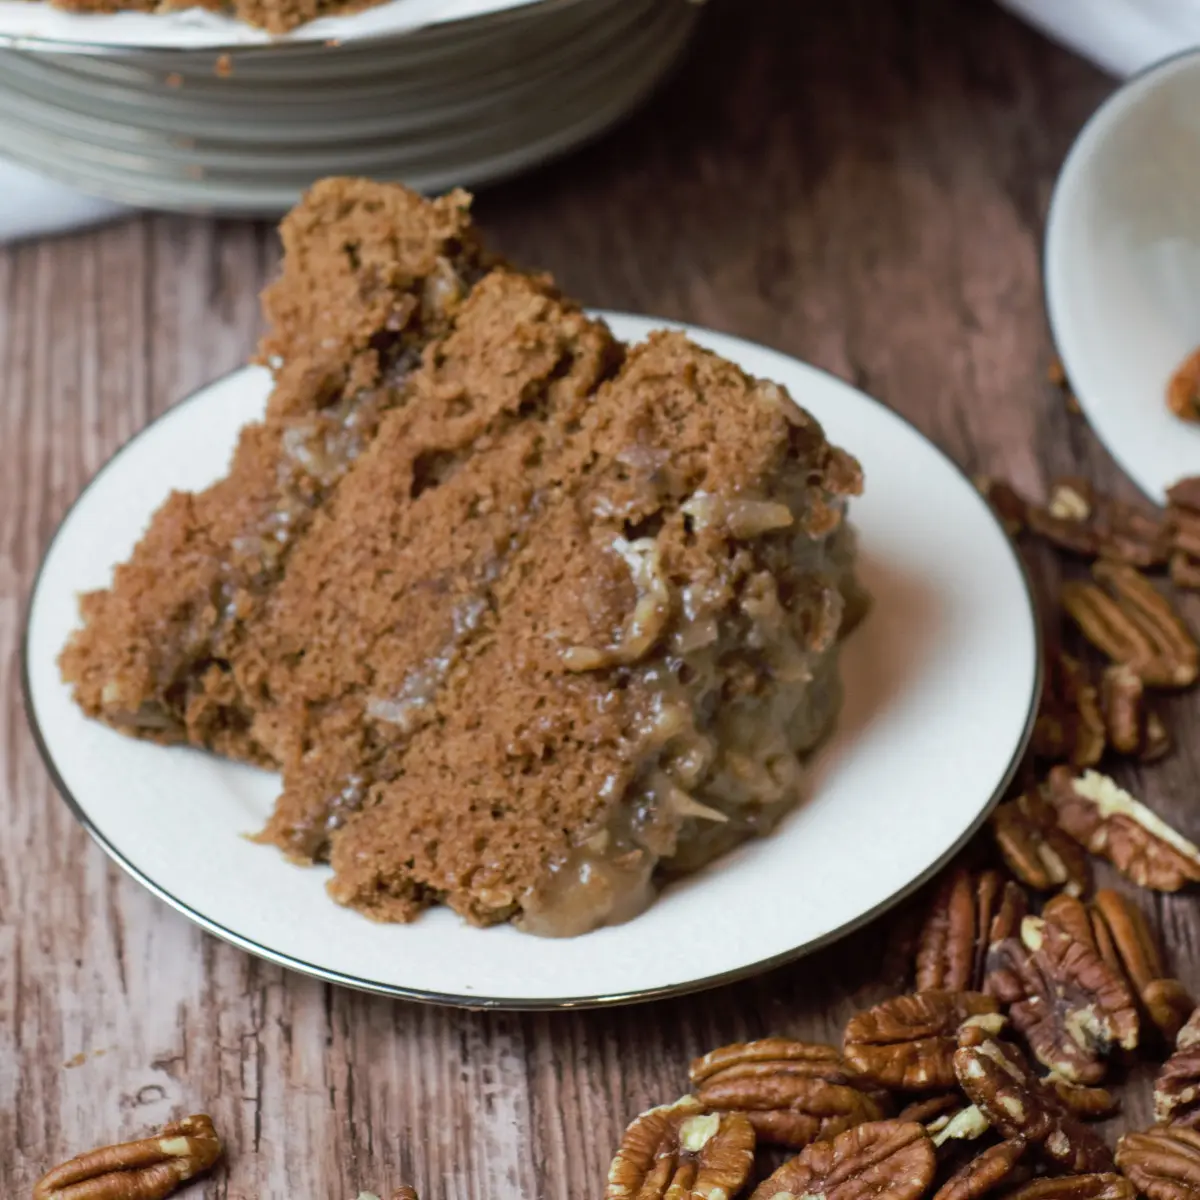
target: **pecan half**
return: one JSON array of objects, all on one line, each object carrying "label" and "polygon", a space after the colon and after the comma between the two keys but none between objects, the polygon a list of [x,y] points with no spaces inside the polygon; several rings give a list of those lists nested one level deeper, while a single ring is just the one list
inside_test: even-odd
[{"label": "pecan half", "polygon": [[1109,860],[1131,881],[1143,887],[1166,892],[1175,891],[1189,883],[1200,882],[1200,850],[1106,776],[1090,770],[1077,778],[1067,768],[1055,767],[1048,776],[1046,795],[1056,810],[1061,827],[1091,852]]},{"label": "pecan half", "polygon": [[1164,972],[1161,955],[1142,912],[1123,895],[1111,889],[1102,889],[1096,893],[1093,903],[1108,927],[1125,971],[1135,988],[1139,992],[1155,979],[1163,978]]},{"label": "pecan half", "polygon": [[1052,1086],[1059,1100],[1068,1111],[1083,1120],[1101,1120],[1113,1115],[1119,1110],[1120,1104],[1118,1097],[1103,1087],[1078,1085],[1058,1077],[1052,1071],[1044,1081]]},{"label": "pecan half", "polygon": [[1169,578],[1172,584],[1177,590],[1192,591],[1200,590],[1200,559],[1177,549],[1172,554],[1169,561]]},{"label": "pecan half", "polygon": [[1010,1179],[1017,1165],[1025,1154],[1028,1144],[1024,1138],[1017,1137],[1004,1140],[989,1147],[957,1168],[934,1194],[933,1200],[977,1200]]},{"label": "pecan half", "polygon": [[1200,510],[1179,502],[1172,502],[1167,509],[1168,519],[1171,524],[1173,545],[1176,552],[1186,558],[1193,560],[1200,557]]},{"label": "pecan half", "polygon": [[1118,1167],[1136,1188],[1151,1200],[1194,1200],[1200,1192],[1200,1131],[1173,1125],[1156,1127],[1144,1132],[1125,1134],[1117,1144],[1116,1159]]},{"label": "pecan half", "polygon": [[1013,939],[997,944],[989,955],[988,990],[1010,1005],[1009,1016],[1013,1026],[1023,1034],[1038,1061],[1071,1083],[1096,1084],[1105,1076],[1105,1058],[1116,1046],[1132,1050],[1138,1043],[1139,1025],[1135,1002],[1123,977],[1114,971],[1090,948],[1054,922],[1028,916],[1023,923],[1020,942]]},{"label": "pecan half", "polygon": [[959,1028],[969,1019],[985,1014],[999,1014],[999,1005],[993,997],[973,992],[929,991],[892,998],[853,1017],[846,1026],[842,1051],[850,1066],[871,1081],[885,1087],[917,1091],[940,1091],[955,1086],[953,1058]]},{"label": "pecan half", "polygon": [[1166,687],[1187,687],[1200,675],[1200,648],[1170,602],[1142,575],[1130,566],[1101,560],[1091,568],[1095,583],[1066,582],[1059,593],[1065,610],[1087,639],[1115,662],[1127,664],[1148,685]]},{"label": "pecan half", "polygon": [[1040,891],[1063,889],[1072,894],[1083,894],[1090,884],[1091,872],[1087,857],[1059,826],[1059,819],[1054,809],[1038,793],[1029,791],[1009,802],[999,805],[990,817],[990,827],[1001,855],[1009,869],[1025,885]]},{"label": "pecan half", "polygon": [[982,981],[983,965],[992,924],[997,914],[1004,890],[1004,879],[998,871],[986,870],[976,874],[958,867],[944,876],[932,899],[920,936],[916,960],[916,985],[918,991],[939,990],[955,991],[977,989]]},{"label": "pecan half", "polygon": [[1153,1022],[1168,1042],[1172,1042],[1196,1005],[1179,980],[1167,978],[1160,950],[1141,909],[1121,893],[1105,888],[1095,895],[1094,907],[1107,928],[1124,972]]},{"label": "pecan half", "polygon": [[1194,1009],[1195,1002],[1183,984],[1178,979],[1166,978],[1152,981],[1143,991],[1141,997],[1146,1011],[1167,1042],[1173,1042]]},{"label": "pecan half", "polygon": [[1007,880],[997,910],[990,927],[984,958],[986,963],[986,951],[989,946],[1008,937],[1017,936],[1024,917],[1028,914],[1028,895],[1018,884]]},{"label": "pecan half", "polygon": [[1167,562],[1173,540],[1170,523],[1159,515],[1111,497],[1105,497],[1097,506],[1094,522],[1100,546],[1101,557],[1142,569],[1159,567]]},{"label": "pecan half", "polygon": [[1141,508],[1110,496],[1098,495],[1087,480],[1068,478],[1053,483],[1046,509],[1029,506],[1027,520],[1029,528],[1062,550],[1088,557],[1100,557],[1142,568],[1159,566],[1166,562],[1171,547],[1171,529],[1164,519]]},{"label": "pecan half", "polygon": [[1087,557],[1096,557],[1100,551],[1099,535],[1090,520],[1091,512],[1078,493],[1071,493],[1071,504],[1066,504],[1060,491],[1057,506],[1053,492],[1050,505],[1044,508],[1032,504],[1027,508],[1026,521],[1029,529],[1061,550]]},{"label": "pecan half", "polygon": [[1063,1177],[1046,1177],[1035,1179],[1012,1191],[1006,1193],[1005,1200],[1136,1200],[1136,1190],[1127,1179],[1117,1174],[1105,1172]]},{"label": "pecan half", "polygon": [[1156,1080],[1154,1091],[1155,1117],[1160,1122],[1177,1124],[1192,1128],[1200,1128],[1200,1009],[1197,1009],[1179,1031],[1172,1054],[1163,1065]]},{"label": "pecan half", "polygon": [[1083,665],[1076,659],[1060,651],[1047,654],[1045,682],[1033,733],[1032,748],[1038,758],[1049,761],[1068,762],[1078,767],[1094,765],[1104,755],[1107,733],[1096,687],[1092,684]]},{"label": "pecan half", "polygon": [[1169,737],[1160,717],[1150,709],[1145,693],[1145,686],[1137,674],[1125,664],[1115,664],[1105,670],[1101,686],[1101,703],[1106,727],[1107,741],[1117,753],[1150,761],[1163,755],[1169,748]]},{"label": "pecan half", "polygon": [[831,1141],[813,1143],[763,1181],[752,1194],[751,1200],[782,1200],[801,1197],[823,1197],[827,1200],[917,1200],[932,1182],[936,1168],[935,1148],[923,1128],[914,1122],[885,1121],[863,1124],[840,1134]]},{"label": "pecan half", "polygon": [[1091,917],[1087,906],[1076,897],[1062,893],[1048,900],[1042,909],[1042,918],[1054,924],[1091,949],[1097,950]]},{"label": "pecan half", "polygon": [[636,1118],[628,1127],[610,1167],[605,1195],[606,1200],[690,1200],[710,1200],[715,1195],[733,1196],[745,1185],[754,1164],[755,1131],[742,1115],[709,1113],[695,1097],[686,1097],[673,1104],[653,1108]]},{"label": "pecan half", "polygon": [[1166,395],[1167,407],[1174,415],[1185,421],[1194,422],[1200,421],[1200,348],[1189,355],[1176,369],[1169,380]]},{"label": "pecan half", "polygon": [[209,1116],[200,1113],[165,1125],[157,1134],[141,1140],[104,1147],[77,1156],[48,1172],[33,1187],[33,1200],[162,1200],[194,1176],[210,1169],[221,1155],[221,1144]]},{"label": "pecan half", "polygon": [[860,1079],[849,1071],[835,1047],[803,1043],[779,1037],[722,1047],[692,1062],[690,1076],[698,1100],[711,1111],[740,1113],[750,1122],[759,1140],[799,1149],[819,1138],[827,1138],[860,1123],[882,1119],[886,1114],[881,1099],[864,1088]]},{"label": "pecan half", "polygon": [[1023,1137],[1044,1147],[1044,1152],[1060,1167],[1071,1172],[1097,1172],[1112,1169],[1112,1158],[1105,1144],[1061,1104],[1056,1095],[1039,1080],[1028,1062],[1015,1046],[993,1039],[984,1039],[977,1044],[963,1046],[955,1053],[954,1062],[960,1084],[968,1096],[984,1113],[1000,1133],[1007,1138]]},{"label": "pecan half", "polygon": [[1002,480],[987,476],[978,476],[975,480],[977,488],[987,501],[1008,535],[1015,538],[1024,529],[1028,503],[1012,485]]},{"label": "pecan half", "polygon": [[1185,477],[1177,481],[1167,489],[1167,498],[1169,506],[1174,508],[1200,512],[1200,475]]}]

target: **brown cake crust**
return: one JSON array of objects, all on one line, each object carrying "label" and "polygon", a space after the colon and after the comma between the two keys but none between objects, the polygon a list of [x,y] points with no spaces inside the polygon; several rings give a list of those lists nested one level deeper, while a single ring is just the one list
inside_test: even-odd
[{"label": "brown cake crust", "polygon": [[334,179],[317,184],[281,225],[285,252],[282,276],[263,296],[270,328],[259,351],[276,373],[265,421],[248,425],[239,439],[229,474],[204,492],[171,495],[128,561],[116,568],[112,587],[82,597],[83,626],[61,654],[61,669],[85,712],[125,731],[164,742],[186,741],[250,762],[270,763],[271,757],[249,732],[260,698],[240,691],[233,671],[245,649],[245,626],[284,571],[293,546],[354,459],[373,438],[381,414],[401,399],[404,382],[427,345],[448,328],[470,287],[491,268],[469,219],[469,197],[459,191],[431,202],[399,187],[384,188],[360,180]]},{"label": "brown cake crust", "polygon": [[170,496],[110,589],[83,597],[84,625],[62,653],[63,671],[85,711],[139,737],[181,742],[282,768],[284,788],[263,836],[297,861],[332,863],[331,896],[377,919],[409,921],[431,903],[445,903],[476,924],[513,920],[532,933],[575,934],[637,913],[664,877],[693,870],[740,840],[769,831],[803,794],[802,761],[827,732],[838,710],[837,646],[855,591],[845,499],[861,490],[861,472],[783,392],[671,332],[628,350],[545,280],[500,266],[479,247],[462,193],[431,203],[395,187],[338,179],[318,186],[284,224],[285,271],[264,297],[271,328],[260,351],[277,376],[265,419],[242,432],[229,476],[200,494]]}]

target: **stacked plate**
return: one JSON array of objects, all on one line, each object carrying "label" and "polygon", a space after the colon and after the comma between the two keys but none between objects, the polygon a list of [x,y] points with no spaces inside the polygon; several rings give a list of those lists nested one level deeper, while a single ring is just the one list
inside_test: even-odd
[{"label": "stacked plate", "polygon": [[63,13],[31,0],[0,0],[0,154],[95,195],[147,207],[235,214],[279,214],[316,178],[333,174],[365,174],[430,191],[497,180],[575,146],[617,121],[645,97],[679,57],[695,20],[697,4],[683,0],[458,0],[452,19],[438,19],[432,0],[397,0],[346,18],[326,18],[276,40],[212,13],[81,15]]}]

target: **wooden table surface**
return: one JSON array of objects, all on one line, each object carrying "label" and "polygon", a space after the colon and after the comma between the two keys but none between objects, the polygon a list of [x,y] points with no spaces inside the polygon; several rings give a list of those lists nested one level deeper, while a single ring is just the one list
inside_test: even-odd
[{"label": "wooden table surface", "polygon": [[[188,1196],[331,1200],[414,1182],[427,1200],[596,1198],[620,1131],[633,1114],[685,1091],[688,1058],[712,1046],[773,1031],[834,1038],[852,1010],[895,989],[905,968],[886,918],[833,949],[751,982],[679,1000],[611,1011],[529,1015],[472,1014],[373,998],[288,973],[207,936],[111,866],[55,795],[24,723],[17,646],[25,594],[52,530],[83,484],[122,441],[177,398],[244,361],[258,336],[257,292],[277,264],[276,236],[267,225],[147,215],[98,230],[0,250],[0,861],[0,1196],[23,1197],[40,1172],[75,1151],[141,1132],[179,1113],[209,1110],[228,1143],[228,1166]],[[1072,468],[1132,495],[1086,427],[1044,380],[1051,357],[1039,276],[1040,238],[1053,179],[1073,136],[1113,82],[1017,23],[988,0],[712,0],[688,65],[643,113],[592,149],[480,197],[477,214],[502,252],[553,270],[568,290],[592,304],[689,320],[767,343],[836,372],[896,407],[969,470],[1006,474],[1033,491]],[[1200,744],[1194,739],[1165,763],[1128,776],[1144,798],[1196,837]],[[1200,901],[1193,895],[1154,903],[1183,979],[1200,988]],[[1148,1067],[1129,1083],[1121,1126],[1148,1122]],[[1169,713],[1180,740],[1197,729],[1200,701],[1181,697]],[[1050,557],[1035,558],[1042,580],[1056,570]]]}]

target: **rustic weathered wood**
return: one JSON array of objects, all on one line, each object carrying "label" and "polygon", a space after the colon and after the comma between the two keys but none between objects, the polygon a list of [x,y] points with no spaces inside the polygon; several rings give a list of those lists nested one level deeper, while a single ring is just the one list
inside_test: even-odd
[{"label": "rustic weathered wood", "polygon": [[[596,1197],[621,1125],[641,1109],[681,1093],[689,1056],[727,1040],[777,1031],[834,1037],[852,1008],[895,987],[901,966],[891,918],[794,967],[713,993],[621,1011],[518,1016],[443,1011],[368,997],[293,976],[205,936],[110,866],[55,796],[26,729],[19,696],[18,636],[25,593],[52,529],[79,488],[119,443],[174,399],[245,360],[257,337],[256,293],[276,262],[275,236],[265,226],[146,215],[99,231],[0,250],[0,940],[0,1196],[22,1197],[43,1168],[91,1145],[135,1134],[180,1112],[211,1111],[229,1146],[229,1168],[188,1194],[236,1200],[348,1197],[413,1181],[428,1200]],[[1039,282],[1040,235],[1053,176],[1075,132],[1112,83],[981,0],[713,1],[689,64],[653,103],[620,131],[570,159],[480,197],[478,211],[498,246],[517,259],[546,266],[588,303],[692,320],[769,343],[843,375],[897,407],[969,469],[1007,474],[1034,491],[1051,475],[1075,468],[1129,494],[1109,459],[1044,379],[1050,356]],[[1148,801],[1200,836],[1193,798],[1200,776],[1200,701],[1186,696],[1169,713],[1183,748],[1167,762],[1131,776]],[[1158,901],[1154,909],[1185,981],[1200,988],[1200,900],[1189,896]],[[1148,1121],[1148,1072],[1130,1082],[1122,1124]]]}]

